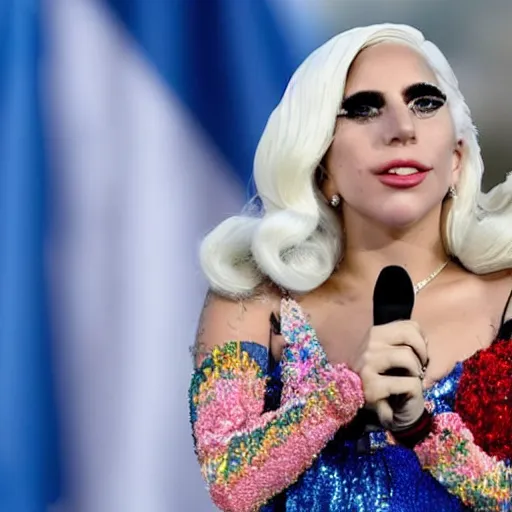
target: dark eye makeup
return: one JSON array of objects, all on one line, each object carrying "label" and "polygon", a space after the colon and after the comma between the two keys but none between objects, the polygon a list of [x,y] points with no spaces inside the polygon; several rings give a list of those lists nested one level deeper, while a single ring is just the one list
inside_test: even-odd
[{"label": "dark eye makeup", "polygon": [[[404,101],[410,110],[417,116],[421,118],[432,117],[446,102],[446,95],[435,85],[428,83],[416,83],[407,87],[402,94]],[[359,91],[349,96],[343,100],[341,108],[338,113],[338,116],[361,121],[367,121],[379,116],[386,103],[384,96],[380,91]]]}]

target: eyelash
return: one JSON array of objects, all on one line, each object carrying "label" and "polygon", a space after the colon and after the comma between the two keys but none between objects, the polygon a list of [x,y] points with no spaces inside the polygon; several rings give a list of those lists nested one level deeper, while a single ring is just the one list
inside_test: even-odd
[{"label": "eyelash", "polygon": [[[428,95],[424,96],[418,97],[409,102],[407,106],[418,118],[423,119],[431,117],[446,103],[446,99],[435,96]],[[379,116],[381,112],[382,107],[377,107],[370,105],[361,104],[356,106],[351,109],[340,109],[338,116],[343,117],[361,122],[367,122]],[[418,103],[423,100],[429,101],[431,106],[427,108],[423,107],[425,110],[418,110]],[[371,110],[365,114],[361,113],[357,113],[357,109],[363,109],[368,108]]]}]

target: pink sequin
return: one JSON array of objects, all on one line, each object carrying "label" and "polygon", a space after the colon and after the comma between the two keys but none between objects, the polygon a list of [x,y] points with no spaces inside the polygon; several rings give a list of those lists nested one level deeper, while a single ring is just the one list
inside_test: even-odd
[{"label": "pink sequin", "polygon": [[313,462],[316,457],[341,426],[350,422],[365,402],[359,377],[344,365],[330,365],[317,339],[305,327],[304,319],[292,301],[283,301],[282,308],[283,335],[287,344],[281,362],[283,389],[281,407],[275,411],[262,413],[266,380],[260,368],[241,348],[240,342],[231,342],[215,349],[194,376],[191,388],[191,399],[196,409],[194,429],[198,457],[213,500],[222,510],[244,512],[256,510],[269,499],[293,483]]},{"label": "pink sequin", "polygon": [[441,413],[434,418],[433,431],[415,450],[422,465],[452,493],[458,496],[463,502],[474,510],[490,512],[494,511],[511,510],[507,506],[512,508],[512,468],[508,468],[503,462],[485,453],[480,447],[475,444],[473,436],[457,413]]}]

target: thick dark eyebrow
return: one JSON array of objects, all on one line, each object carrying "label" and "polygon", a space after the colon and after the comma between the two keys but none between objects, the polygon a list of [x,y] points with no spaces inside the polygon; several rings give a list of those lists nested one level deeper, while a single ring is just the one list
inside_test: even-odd
[{"label": "thick dark eyebrow", "polygon": [[379,108],[383,107],[385,103],[384,96],[381,92],[377,91],[359,91],[345,98],[342,103],[342,109],[347,110],[351,110],[351,107],[357,106],[362,104],[365,105],[370,105]]},{"label": "thick dark eyebrow", "polygon": [[403,97],[407,103],[417,98],[426,96],[430,96],[446,100],[446,95],[436,86],[432,84],[428,83],[416,83],[407,87],[403,92]]},{"label": "thick dark eyebrow", "polygon": [[[385,101],[383,93],[379,91],[369,90],[362,90],[364,91],[359,91],[345,98],[342,103],[342,109],[349,110],[351,106],[355,106],[365,104],[380,108],[385,105]],[[402,94],[406,103],[408,103],[414,99],[425,96],[431,96],[446,100],[446,95],[435,85],[429,83],[420,82],[411,85],[405,88]]]}]

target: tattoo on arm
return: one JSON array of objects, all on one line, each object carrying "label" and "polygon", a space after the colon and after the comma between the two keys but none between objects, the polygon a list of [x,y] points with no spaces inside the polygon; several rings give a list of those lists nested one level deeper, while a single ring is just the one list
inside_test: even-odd
[{"label": "tattoo on arm", "polygon": [[230,328],[234,330],[237,334],[236,338],[239,338],[238,333],[239,326],[243,320],[244,314],[247,310],[246,306],[243,300],[241,298],[238,302],[238,313],[236,317],[231,320],[227,321]]},{"label": "tattoo on arm", "polygon": [[190,349],[191,355],[194,361],[194,363],[203,357],[207,355],[208,351],[204,338],[204,319],[205,313],[209,305],[212,296],[212,292],[209,290],[206,295],[202,310],[199,318],[198,323],[194,345]]},{"label": "tattoo on arm", "polygon": [[[206,295],[202,310],[198,322],[194,344],[190,348],[190,352],[195,364],[202,361],[211,351],[211,347],[207,343],[205,328],[205,319],[207,311],[211,304],[211,300],[215,295],[215,291],[209,290]],[[241,328],[244,323],[245,317],[248,310],[246,299],[238,299],[235,311],[223,319],[223,320],[231,332],[231,339],[241,339]],[[256,299],[266,303],[268,299],[265,295]],[[230,341],[226,339],[225,341]]]}]

